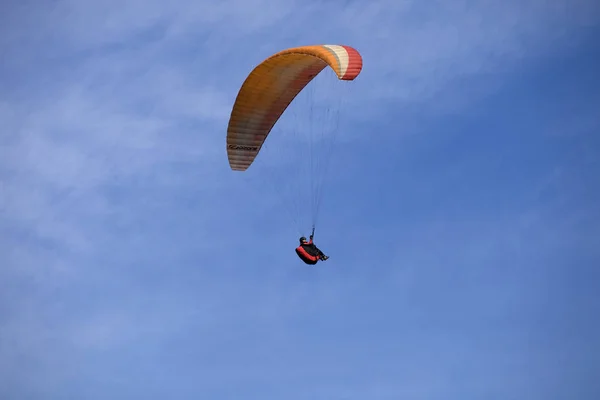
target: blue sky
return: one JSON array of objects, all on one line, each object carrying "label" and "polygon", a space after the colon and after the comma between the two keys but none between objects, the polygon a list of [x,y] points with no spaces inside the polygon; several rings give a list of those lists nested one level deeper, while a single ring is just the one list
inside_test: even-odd
[{"label": "blue sky", "polygon": [[[600,187],[599,182],[600,110],[600,8],[594,0],[380,1],[263,1],[78,1],[0,3],[0,396],[6,400],[102,399],[493,399],[600,399],[600,290]],[[354,84],[340,144],[332,164],[319,223],[318,243],[332,258],[314,268],[300,263],[293,251],[298,235],[274,200],[228,170],[224,143],[228,116],[241,82],[257,62],[285,47],[318,43],[348,44],[360,50],[365,69]]]}]

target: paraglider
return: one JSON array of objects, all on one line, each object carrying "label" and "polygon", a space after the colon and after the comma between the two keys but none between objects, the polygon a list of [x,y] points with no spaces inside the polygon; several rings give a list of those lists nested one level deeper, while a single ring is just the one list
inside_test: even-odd
[{"label": "paraglider", "polygon": [[[362,71],[362,57],[354,48],[342,45],[314,45],[291,48],[275,53],[255,67],[242,84],[232,109],[227,129],[226,146],[230,168],[235,171],[245,171],[252,165],[264,146],[267,138],[286,110],[301,92],[329,65],[337,77],[337,81],[353,81]],[[301,192],[311,197],[309,202],[312,215],[313,232],[310,242],[305,241],[296,249],[298,254],[305,262],[314,263],[328,258],[312,242],[322,189],[319,184],[318,168],[322,168],[321,174],[325,173],[325,163],[319,163],[316,151],[326,147],[321,141],[313,147],[313,133],[311,130],[300,144],[294,143],[293,151],[297,154],[301,153],[300,145],[304,143],[310,144],[305,164],[310,165],[311,172],[302,176],[309,176],[310,188]],[[306,119],[313,120],[315,106],[312,102],[309,106],[309,115]],[[294,200],[283,202],[289,206],[303,201]],[[323,132],[323,141],[333,135]],[[327,108],[327,117],[334,114]],[[293,177],[285,178],[293,181]],[[293,217],[296,223],[298,218]],[[302,230],[302,226],[297,227]]]},{"label": "paraglider", "polygon": [[326,261],[329,257],[324,254],[313,242],[314,234],[314,228],[313,231],[309,238],[311,241],[307,241],[305,237],[299,238],[300,244],[296,249],[297,254],[301,260],[310,265],[315,265],[319,260]]}]

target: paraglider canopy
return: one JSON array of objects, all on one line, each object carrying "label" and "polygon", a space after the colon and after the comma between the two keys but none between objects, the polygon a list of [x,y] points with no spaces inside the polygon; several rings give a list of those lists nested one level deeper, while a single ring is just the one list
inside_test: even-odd
[{"label": "paraglider canopy", "polygon": [[340,80],[353,80],[360,74],[362,67],[362,59],[359,53],[351,47],[340,45],[316,45],[292,48],[276,53],[257,66],[249,75],[240,89],[231,114],[227,132],[227,153],[231,169],[237,171],[245,171],[254,161],[273,126],[300,91],[306,87],[326,66],[330,66]]}]

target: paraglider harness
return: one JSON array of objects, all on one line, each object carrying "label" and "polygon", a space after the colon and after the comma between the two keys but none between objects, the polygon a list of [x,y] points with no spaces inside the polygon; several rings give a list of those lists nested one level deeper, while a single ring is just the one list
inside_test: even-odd
[{"label": "paraglider harness", "polygon": [[314,226],[312,232],[309,238],[310,239],[307,243],[305,236],[300,238],[300,245],[295,249],[297,254],[306,264],[310,265],[314,265],[320,260],[326,260],[328,257],[313,243],[314,233]]}]

